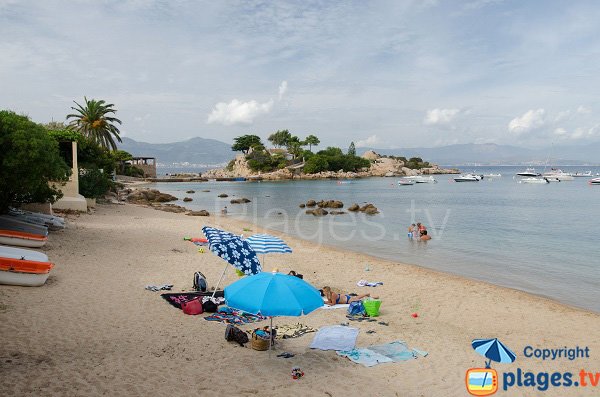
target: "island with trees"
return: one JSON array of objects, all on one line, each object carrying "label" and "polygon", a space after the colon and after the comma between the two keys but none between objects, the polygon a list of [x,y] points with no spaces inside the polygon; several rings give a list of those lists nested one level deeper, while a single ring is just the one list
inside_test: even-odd
[{"label": "island with trees", "polygon": [[355,143],[351,142],[347,150],[332,146],[319,150],[314,149],[321,143],[317,136],[310,134],[302,139],[285,129],[270,134],[267,139],[273,147],[268,149],[257,134],[242,135],[235,138],[231,150],[240,153],[225,168],[210,170],[203,174],[204,178],[233,178],[245,177],[251,179],[269,179],[273,180],[286,179],[351,178],[378,176],[398,176],[428,174],[458,173],[457,169],[442,169],[417,157],[382,156],[372,151],[368,151],[361,156],[357,155]]}]

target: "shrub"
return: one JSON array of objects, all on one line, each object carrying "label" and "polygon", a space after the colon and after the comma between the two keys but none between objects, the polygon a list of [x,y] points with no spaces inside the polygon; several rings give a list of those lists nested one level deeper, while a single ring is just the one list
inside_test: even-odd
[{"label": "shrub", "polygon": [[31,121],[28,117],[19,115],[10,111],[0,111],[0,174],[0,213],[5,212],[12,203],[54,202],[63,196],[59,188],[49,185],[49,181],[66,181],[70,173],[70,169],[60,155],[58,142],[49,136],[45,128]]},{"label": "shrub", "polygon": [[314,155],[309,159],[305,162],[304,171],[305,173],[312,174],[320,172],[329,170],[329,164],[325,157],[320,155]]},{"label": "shrub", "polygon": [[80,194],[87,198],[101,198],[109,191],[112,186],[112,181],[108,175],[97,168],[92,168],[88,169],[79,169],[79,190]]}]

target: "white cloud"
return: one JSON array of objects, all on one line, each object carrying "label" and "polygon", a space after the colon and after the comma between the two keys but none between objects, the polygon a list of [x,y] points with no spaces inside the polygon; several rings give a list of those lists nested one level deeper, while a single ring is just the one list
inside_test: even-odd
[{"label": "white cloud", "polygon": [[554,130],[554,134],[559,136],[563,136],[567,134],[567,132],[564,128],[560,127]]},{"label": "white cloud", "polygon": [[460,114],[460,109],[441,109],[438,108],[434,109],[428,110],[424,119],[423,123],[427,125],[440,125],[449,124]]},{"label": "white cloud", "polygon": [[587,114],[591,113],[591,109],[585,106],[582,105],[577,108],[577,113],[580,114]]},{"label": "white cloud", "polygon": [[532,110],[534,109],[528,111],[524,114],[511,120],[508,126],[510,132],[518,135],[532,131],[540,128],[546,124],[545,115],[545,110],[543,109]]},{"label": "white cloud", "polygon": [[286,93],[288,88],[288,84],[287,81],[282,81],[280,85],[279,86],[279,100],[281,100],[282,99],[284,94]]},{"label": "white cloud", "polygon": [[207,118],[207,123],[213,123],[222,124],[227,126],[237,124],[252,124],[255,118],[261,115],[269,113],[273,106],[273,99],[261,104],[254,100],[244,102],[234,99],[229,103],[221,102],[216,104],[214,108]]},{"label": "white cloud", "polygon": [[366,138],[366,139],[355,142],[355,147],[359,148],[364,147],[372,147],[382,142],[381,141],[377,136],[378,135],[373,135]]}]

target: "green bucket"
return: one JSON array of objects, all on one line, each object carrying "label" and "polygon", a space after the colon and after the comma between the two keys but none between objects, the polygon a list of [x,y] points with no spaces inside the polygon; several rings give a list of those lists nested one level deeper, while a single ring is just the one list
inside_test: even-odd
[{"label": "green bucket", "polygon": [[371,317],[375,317],[379,315],[379,309],[381,305],[381,300],[373,299],[367,299],[362,302],[365,309],[366,314]]}]

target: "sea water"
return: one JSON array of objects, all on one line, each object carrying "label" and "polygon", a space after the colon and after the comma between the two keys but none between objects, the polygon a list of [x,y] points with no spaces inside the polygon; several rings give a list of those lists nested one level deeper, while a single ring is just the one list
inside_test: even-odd
[{"label": "sea water", "polygon": [[[344,181],[326,180],[267,182],[226,182],[158,183],[151,186],[179,197],[179,204],[191,209],[205,209],[218,212],[226,205],[230,216],[237,217],[311,241],[405,263],[415,264],[553,298],[566,303],[600,312],[600,186],[589,185],[586,178],[547,184],[520,184],[514,174],[526,167],[474,167],[476,173],[502,173],[501,178],[486,178],[479,182],[454,183],[451,175],[436,175],[438,183],[397,186],[398,178],[370,178]],[[335,199],[344,202],[344,212],[350,204],[373,203],[381,213],[372,216],[352,213],[321,217],[306,214],[298,205],[308,200]],[[425,224],[432,239],[426,243],[407,238],[407,227],[416,221]],[[594,175],[600,171],[599,167],[562,167],[567,172],[592,170]],[[230,204],[231,198],[250,198],[251,203],[242,205]],[[197,230],[190,230],[190,234],[200,235],[201,219]],[[185,196],[193,198],[192,202],[181,201]],[[220,193],[228,194],[229,198],[217,198]],[[356,267],[363,269],[366,264],[357,262]],[[194,194],[187,194],[186,190],[195,190]],[[278,256],[277,262],[285,258]]]}]

